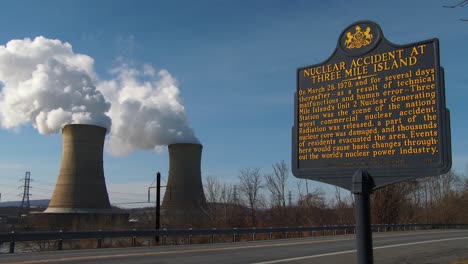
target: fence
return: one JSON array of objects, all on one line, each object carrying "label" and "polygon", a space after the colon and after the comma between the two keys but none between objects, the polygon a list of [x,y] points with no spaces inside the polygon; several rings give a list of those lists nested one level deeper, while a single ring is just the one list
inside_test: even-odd
[{"label": "fence", "polygon": [[[355,225],[345,225],[343,226],[289,227],[251,228],[215,229],[172,229],[150,230],[103,231],[54,231],[32,232],[16,232],[0,233],[0,244],[5,243],[9,243],[9,252],[14,254],[15,248],[15,242],[55,240],[57,245],[57,250],[63,250],[63,240],[92,239],[97,239],[97,248],[101,248],[103,239],[106,238],[131,238],[132,246],[136,246],[136,237],[148,237],[161,238],[161,244],[164,245],[168,237],[187,237],[187,241],[190,245],[193,236],[211,236],[210,242],[214,243],[216,235],[231,235],[233,242],[237,241],[238,236],[245,234],[251,234],[254,241],[256,234],[268,234],[268,239],[272,239],[274,233],[282,233],[286,239],[289,234],[299,234],[300,237],[305,232],[310,232],[331,231],[336,235],[336,231],[343,231],[344,234],[351,233],[355,233]],[[377,232],[384,231],[416,230],[417,229],[446,229],[451,228],[464,229],[468,228],[468,224],[393,224],[388,225],[372,225],[372,230]]]}]

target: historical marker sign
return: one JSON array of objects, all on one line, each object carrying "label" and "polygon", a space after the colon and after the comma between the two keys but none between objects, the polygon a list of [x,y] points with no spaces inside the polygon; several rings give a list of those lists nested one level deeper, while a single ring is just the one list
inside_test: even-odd
[{"label": "historical marker sign", "polygon": [[304,67],[297,69],[297,90],[295,96],[295,108],[293,134],[293,153],[292,164],[293,174],[297,177],[317,180],[350,189],[352,176],[357,169],[365,169],[373,177],[377,187],[414,177],[432,176],[445,173],[451,168],[449,113],[445,106],[444,83],[444,73],[439,64],[439,47],[437,38],[407,45],[395,45],[385,39],[379,25],[370,21],[361,21],[353,24],[344,30],[340,37],[336,50],[328,60],[319,64]]}]

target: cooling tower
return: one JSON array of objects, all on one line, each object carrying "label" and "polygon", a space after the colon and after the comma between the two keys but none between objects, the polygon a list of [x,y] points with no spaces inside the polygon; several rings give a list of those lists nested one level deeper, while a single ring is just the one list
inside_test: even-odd
[{"label": "cooling tower", "polygon": [[106,131],[106,129],[102,127],[92,125],[72,124],[65,126],[62,130],[62,159],[58,179],[51,200],[47,209],[44,213],[106,213],[111,212],[111,208],[105,183],[103,168],[103,148]]},{"label": "cooling tower", "polygon": [[177,143],[168,145],[169,153],[169,175],[161,209],[163,225],[167,227],[183,228],[188,227],[200,227],[206,225],[207,215],[207,207],[206,200],[204,195],[201,177],[201,164],[202,144]]}]

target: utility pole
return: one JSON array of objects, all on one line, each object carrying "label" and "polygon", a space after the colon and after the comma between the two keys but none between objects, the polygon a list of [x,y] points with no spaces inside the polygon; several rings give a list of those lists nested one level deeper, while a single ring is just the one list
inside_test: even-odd
[{"label": "utility pole", "polygon": [[31,182],[30,176],[30,172],[26,172],[25,175],[25,177],[21,180],[24,180],[23,191],[23,196],[21,206],[19,211],[18,218],[22,218],[21,217],[23,213],[28,213],[30,209],[30,201],[29,199],[30,195],[29,191],[30,187],[30,180]]},{"label": "utility pole", "polygon": [[161,180],[161,175],[159,171],[156,176],[156,224],[155,229],[158,230],[160,229],[160,198]]},{"label": "utility pole", "polygon": [[[156,197],[155,216],[155,229],[157,232],[160,228],[160,201],[161,181],[161,176],[160,172],[157,172],[156,177],[156,186],[154,187],[148,187],[148,202],[150,202],[150,189],[155,188],[156,190]],[[156,242],[159,242],[159,236],[156,236],[155,238]]]}]

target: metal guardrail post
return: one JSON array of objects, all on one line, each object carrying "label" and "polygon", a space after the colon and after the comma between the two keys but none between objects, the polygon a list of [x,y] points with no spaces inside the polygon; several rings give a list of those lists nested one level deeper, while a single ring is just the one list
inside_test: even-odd
[{"label": "metal guardrail post", "polygon": [[[57,250],[62,250],[63,248],[63,239],[60,237],[57,242]],[[60,236],[61,234],[62,232],[63,234],[63,230],[59,230]]]},{"label": "metal guardrail post", "polygon": [[15,249],[15,241],[12,241],[10,242],[9,253],[14,253]]},{"label": "metal guardrail post", "polygon": [[[215,243],[215,235],[213,232],[211,235],[211,243]],[[217,229],[216,228],[212,228],[213,231]]]},{"label": "metal guardrail post", "polygon": [[[15,249],[15,242],[13,237],[12,241],[10,241],[9,249],[9,253],[14,253]],[[11,231],[12,236],[14,236],[15,232],[16,231]]]},{"label": "metal guardrail post", "polygon": [[[102,242],[103,238],[98,238],[97,243],[97,248],[102,248]],[[102,232],[102,230],[100,229],[97,231]]]},{"label": "metal guardrail post", "polygon": [[[192,236],[190,233],[188,236],[188,244],[190,245],[192,241]],[[192,231],[194,229],[190,228],[189,227],[189,231]]]},{"label": "metal guardrail post", "polygon": [[164,235],[162,241],[162,245],[166,245],[167,241],[167,232],[166,234],[167,230],[165,227],[163,230],[164,231]]},{"label": "metal guardrail post", "polygon": [[62,250],[63,248],[63,239],[59,239],[57,245],[57,250]]}]

